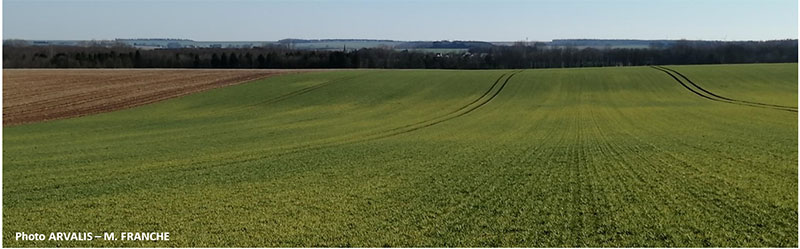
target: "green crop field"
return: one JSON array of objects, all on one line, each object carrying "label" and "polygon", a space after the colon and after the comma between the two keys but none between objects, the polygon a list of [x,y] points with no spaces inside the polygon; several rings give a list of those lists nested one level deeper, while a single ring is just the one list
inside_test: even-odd
[{"label": "green crop field", "polygon": [[[732,65],[514,70],[453,71],[447,70],[355,70],[286,75],[192,95],[127,110],[57,121],[5,127],[3,143],[3,246],[75,246],[244,246],[514,246],[561,247],[565,246],[798,247],[798,181],[797,64]],[[16,241],[14,232],[42,233],[59,232],[170,232],[170,241]]]}]

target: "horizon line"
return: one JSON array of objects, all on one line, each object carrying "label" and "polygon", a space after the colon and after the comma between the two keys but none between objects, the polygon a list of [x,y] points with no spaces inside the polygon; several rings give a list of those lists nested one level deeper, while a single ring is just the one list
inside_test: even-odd
[{"label": "horizon line", "polygon": [[653,39],[631,38],[558,38],[547,40],[473,40],[451,39],[423,40],[399,40],[391,39],[369,38],[284,38],[277,40],[197,40],[189,38],[165,38],[134,38],[90,39],[38,39],[16,38],[3,38],[3,41],[12,40],[35,41],[104,41],[127,40],[168,40],[202,42],[278,42],[282,40],[318,40],[322,41],[327,40],[353,40],[376,41],[411,42],[426,42],[449,41],[485,42],[552,42],[558,40],[611,40],[634,41],[679,41],[683,40],[690,41],[702,41],[743,42],[754,41],[752,42],[765,41],[792,40],[798,40],[798,37],[767,39],[755,40],[757,39],[733,40],[707,39],[689,39],[685,38],[675,39],[663,38]]}]

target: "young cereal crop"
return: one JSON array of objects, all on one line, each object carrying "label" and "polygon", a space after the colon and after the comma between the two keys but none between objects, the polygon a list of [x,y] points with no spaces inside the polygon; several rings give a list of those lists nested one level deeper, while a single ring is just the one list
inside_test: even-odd
[{"label": "young cereal crop", "polygon": [[[469,71],[435,70],[362,70],[289,74],[194,94],[121,111],[69,119],[5,127],[3,169],[3,244],[12,247],[59,246],[221,247],[344,246],[482,247],[487,246],[549,247],[797,247],[798,235],[797,64],[738,65]],[[13,232],[33,233],[66,232],[170,232],[170,241],[16,241]],[[719,100],[698,88],[725,98],[756,103],[748,105]],[[761,105],[778,105],[795,111],[778,110]]]}]

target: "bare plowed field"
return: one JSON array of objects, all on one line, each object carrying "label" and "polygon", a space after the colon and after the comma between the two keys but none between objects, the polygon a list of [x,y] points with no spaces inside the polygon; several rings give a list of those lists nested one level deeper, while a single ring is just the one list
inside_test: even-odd
[{"label": "bare plowed field", "polygon": [[161,70],[157,69],[147,70],[105,70],[81,69],[57,70],[26,69],[22,70],[3,70],[3,126],[81,116],[123,109],[210,89],[236,84],[283,73],[298,72],[294,70]]}]

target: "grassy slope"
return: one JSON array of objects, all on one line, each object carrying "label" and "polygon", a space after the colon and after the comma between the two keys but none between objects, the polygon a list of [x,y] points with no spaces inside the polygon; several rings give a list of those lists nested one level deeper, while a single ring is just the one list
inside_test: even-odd
[{"label": "grassy slope", "polygon": [[[500,94],[489,103],[464,116],[391,137],[367,140],[390,129],[442,117],[482,95],[505,71],[357,71],[289,75],[203,93],[129,110],[75,119],[6,128],[4,135],[4,246],[52,246],[54,242],[24,243],[13,241],[13,232],[90,231],[170,231],[171,242],[61,242],[61,246],[496,246],[797,246],[797,114],[710,101],[694,96],[662,72],[647,67],[598,69],[528,70],[514,76]],[[732,74],[751,75],[753,69],[781,81],[796,81],[797,71],[784,70],[785,65],[718,66]],[[674,67],[713,92],[723,79],[710,70],[692,71],[693,67]],[[786,101],[797,98],[797,86],[782,86],[773,94]],[[725,94],[743,99],[752,91],[729,88]],[[325,86],[297,95],[280,96],[321,83]],[[749,80],[768,89],[776,82]]]}]

